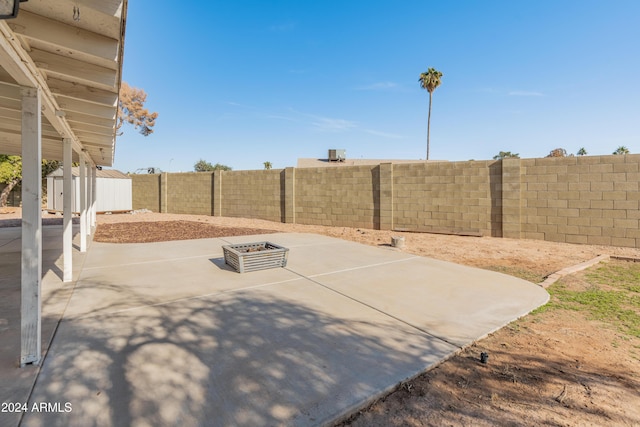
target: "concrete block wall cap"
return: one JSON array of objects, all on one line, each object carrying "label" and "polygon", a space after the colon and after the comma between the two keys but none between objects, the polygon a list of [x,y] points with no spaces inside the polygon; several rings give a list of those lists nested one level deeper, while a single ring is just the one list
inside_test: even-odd
[{"label": "concrete block wall cap", "polygon": [[635,262],[640,262],[640,258],[631,257],[621,256],[613,256],[613,255],[609,257],[612,259],[624,261]]},{"label": "concrete block wall cap", "polygon": [[592,259],[560,270],[550,275],[542,282],[539,285],[546,288],[553,284],[563,277],[567,275],[572,274],[590,267],[603,261],[610,259],[611,257],[610,255],[602,254]]}]

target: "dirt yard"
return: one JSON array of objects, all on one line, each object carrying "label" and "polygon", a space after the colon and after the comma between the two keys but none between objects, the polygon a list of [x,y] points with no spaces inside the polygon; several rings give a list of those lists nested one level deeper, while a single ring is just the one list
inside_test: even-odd
[{"label": "dirt yard", "polygon": [[[640,337],[624,335],[596,321],[587,319],[583,313],[564,310],[547,310],[521,319],[467,348],[432,370],[400,385],[397,390],[339,425],[373,426],[640,426]],[[389,245],[393,236],[405,236],[405,252],[511,274],[538,283],[551,273],[604,254],[640,259],[640,249],[565,244],[540,241],[395,232],[338,227],[308,226],[247,219],[149,213],[100,215],[95,240],[111,242],[159,241],[279,232],[316,233],[376,246]],[[588,286],[582,271],[562,280],[577,289]],[[16,225],[19,211],[0,214],[0,226]],[[480,364],[480,352],[489,353],[488,363]],[[61,222],[55,216],[45,215],[46,221]]]}]

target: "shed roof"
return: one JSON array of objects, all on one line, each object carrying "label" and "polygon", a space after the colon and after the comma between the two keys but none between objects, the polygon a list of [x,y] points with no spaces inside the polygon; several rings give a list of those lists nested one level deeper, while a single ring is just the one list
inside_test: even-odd
[{"label": "shed roof", "polygon": [[[124,173],[120,171],[113,169],[98,169],[96,172],[96,177],[99,178],[122,179],[131,179],[131,177]],[[63,177],[63,168],[61,167],[56,170],[50,173],[48,177]],[[79,167],[72,167],[72,176],[77,177],[79,176]]]},{"label": "shed roof", "polygon": [[86,153],[95,165],[112,166],[115,149],[115,127],[122,66],[127,0],[31,0],[21,4],[18,18],[0,22],[0,153],[21,155],[21,87],[40,87],[43,112],[42,129],[42,157],[51,160],[62,160],[63,137],[72,140],[74,162],[78,160],[80,151]]}]

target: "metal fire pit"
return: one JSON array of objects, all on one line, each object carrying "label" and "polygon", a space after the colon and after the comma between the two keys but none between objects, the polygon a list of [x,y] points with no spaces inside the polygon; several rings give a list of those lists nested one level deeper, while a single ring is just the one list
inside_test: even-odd
[{"label": "metal fire pit", "polygon": [[289,249],[269,242],[259,242],[222,246],[224,254],[225,263],[234,268],[237,272],[241,273],[265,269],[280,267],[285,267],[287,263],[288,253]]}]

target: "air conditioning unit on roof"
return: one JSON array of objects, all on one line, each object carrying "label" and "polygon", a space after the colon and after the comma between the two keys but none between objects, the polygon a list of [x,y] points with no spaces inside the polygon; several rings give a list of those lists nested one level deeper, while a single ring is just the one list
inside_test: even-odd
[{"label": "air conditioning unit on roof", "polygon": [[328,160],[331,161],[337,162],[341,162],[345,161],[346,157],[346,150],[344,149],[329,149],[328,152]]}]

